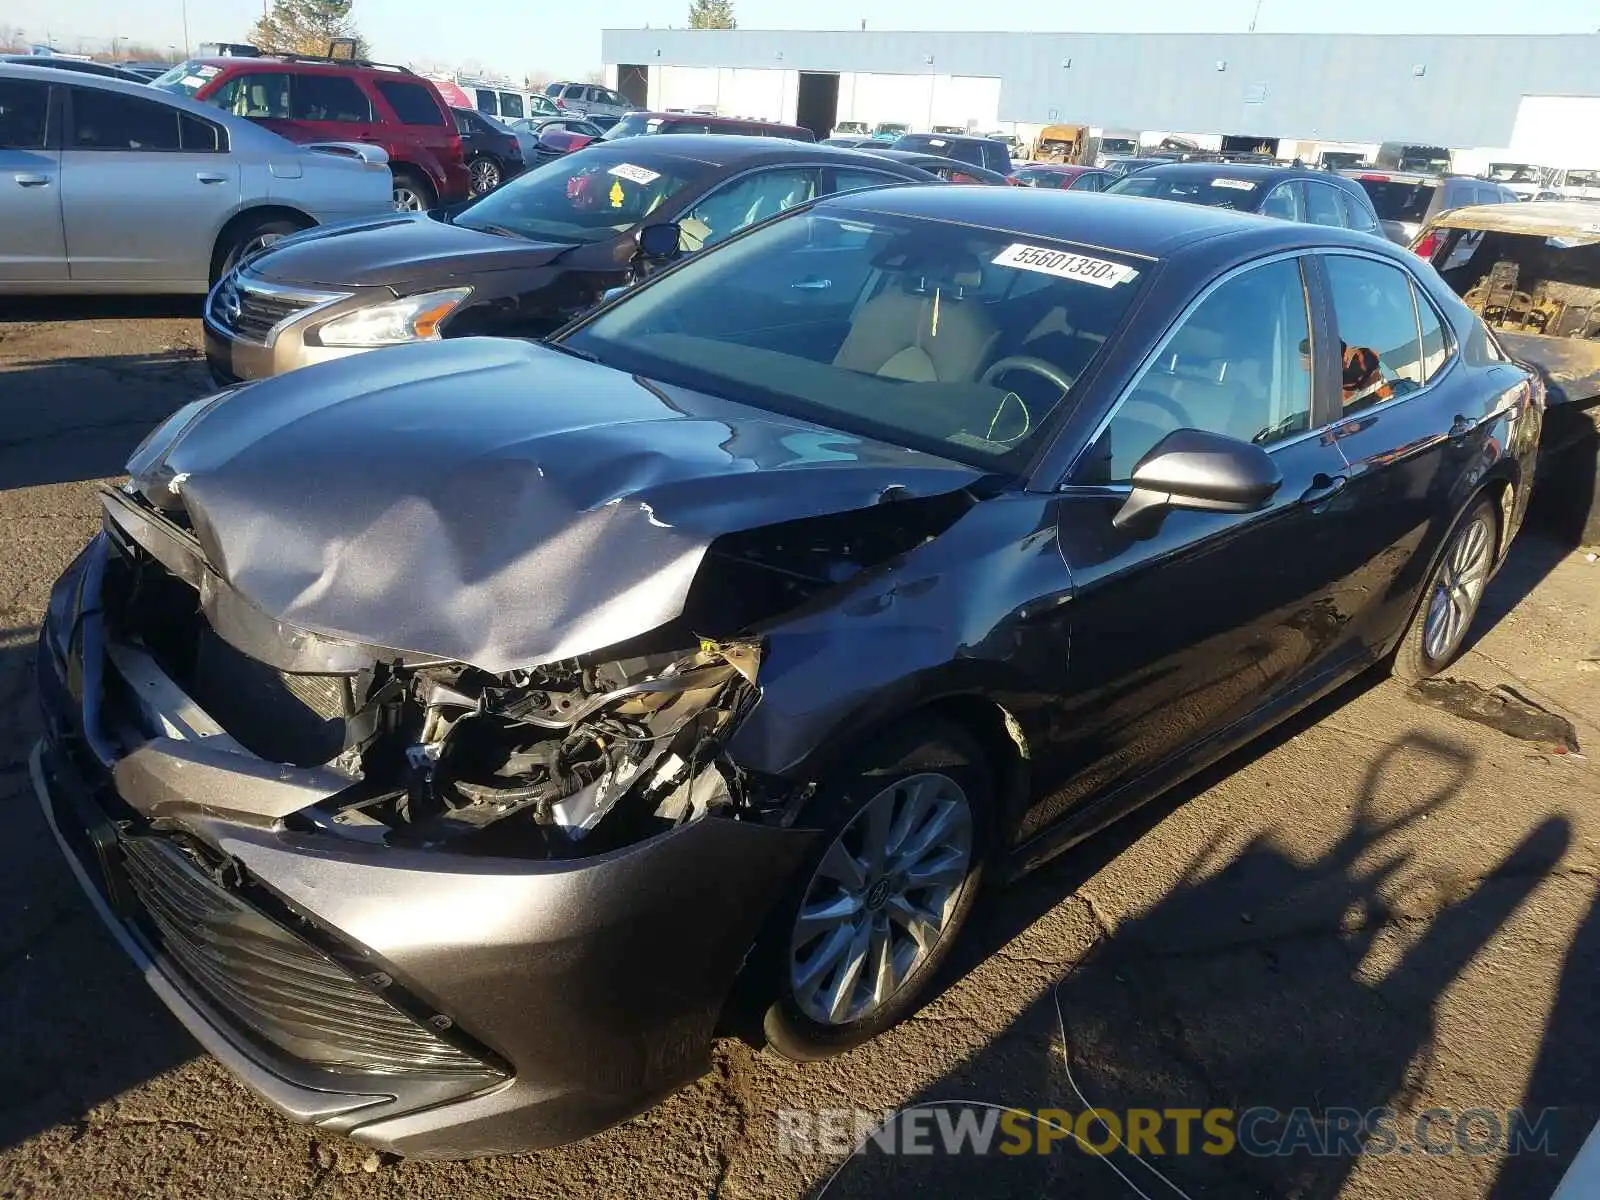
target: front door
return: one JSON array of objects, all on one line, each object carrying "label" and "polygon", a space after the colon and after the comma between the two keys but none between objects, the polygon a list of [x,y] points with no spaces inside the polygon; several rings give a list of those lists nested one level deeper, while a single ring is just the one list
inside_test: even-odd
[{"label": "front door", "polygon": [[43,82],[0,79],[0,282],[45,282],[68,278],[61,208],[60,152],[52,147],[48,138],[50,86]]},{"label": "front door", "polygon": [[167,284],[187,290],[208,285],[215,237],[241,199],[239,168],[227,152],[225,130],[165,104],[114,91],[72,87],[62,159],[62,207],[66,246],[72,280]]},{"label": "front door", "polygon": [[[1310,308],[1301,260],[1288,258],[1249,268],[1226,279],[1186,315],[1129,389],[1074,472],[1059,509],[1059,543],[1074,582],[1068,692],[1038,766],[1048,794],[1026,821],[1026,834],[1180,755],[1338,663],[1344,653],[1342,630],[1330,598],[1337,580],[1318,547],[1328,530],[1329,504],[1343,485],[1344,459],[1318,428],[1328,397],[1315,397]],[[1154,535],[1140,539],[1113,527],[1113,518],[1126,500],[1133,467],[1163,436],[1179,428],[1200,428],[1260,444],[1272,455],[1284,481],[1267,505],[1246,515],[1170,510]]]}]

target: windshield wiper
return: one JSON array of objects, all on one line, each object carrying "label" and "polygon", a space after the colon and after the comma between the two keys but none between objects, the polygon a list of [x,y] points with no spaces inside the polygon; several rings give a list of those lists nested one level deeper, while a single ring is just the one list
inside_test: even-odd
[{"label": "windshield wiper", "polygon": [[492,224],[479,224],[464,226],[463,227],[500,236],[524,240],[529,240],[525,234],[505,226]]},{"label": "windshield wiper", "polygon": [[545,340],[540,343],[549,348],[570,356],[592,363],[597,363],[601,361],[598,356],[591,352],[572,347],[564,343]]}]

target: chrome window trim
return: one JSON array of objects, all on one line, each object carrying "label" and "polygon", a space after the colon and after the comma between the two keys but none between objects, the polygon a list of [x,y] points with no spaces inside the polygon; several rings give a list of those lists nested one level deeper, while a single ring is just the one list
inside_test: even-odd
[{"label": "chrome window trim", "polygon": [[[1097,443],[1171,340],[1190,318],[1218,289],[1247,272],[1284,261],[1297,261],[1319,252],[1317,248],[1297,248],[1279,252],[1236,266],[1213,280],[1192,299],[1169,325],[1153,348],[1140,363],[1129,382],[1123,389],[1072,460],[1065,473],[1065,481],[1057,487],[1057,491],[1095,487],[1120,486],[1115,484],[1075,484],[1070,482],[1084,458]],[[1332,428],[1336,421],[1275,442],[1264,448],[1270,454]],[[1306,300],[1308,330],[1313,339],[1314,350],[1316,334],[1309,284],[1304,266],[1300,266],[1302,287]],[[1316,407],[1315,376],[1313,372],[1309,412],[1314,415]]]},{"label": "chrome window trim", "polygon": [[[231,340],[253,345],[259,344],[268,349],[273,348],[280,334],[289,326],[304,318],[354,296],[354,292],[319,290],[272,283],[258,277],[247,279],[242,272],[236,270],[222,277],[207,295],[203,310],[203,320],[206,326]],[[256,343],[213,321],[211,315],[215,294],[231,278],[238,289],[278,298],[304,301],[307,306],[289,315],[271,328],[262,343]]]},{"label": "chrome window trim", "polygon": [[[1396,405],[1426,395],[1436,387],[1437,383],[1453,371],[1460,360],[1459,344],[1453,327],[1428,297],[1449,345],[1448,360],[1425,382],[1415,390],[1339,417],[1324,429],[1335,429],[1351,421],[1363,420],[1372,414],[1385,411]],[[1426,293],[1413,273],[1403,265],[1386,256],[1359,249],[1339,247],[1317,251],[1325,257],[1356,257],[1376,262],[1396,270],[1407,283],[1411,291],[1418,337],[1419,367],[1424,361],[1420,317],[1414,308],[1419,302],[1419,292],[1426,298]],[[1338,327],[1338,311],[1332,295],[1331,279],[1329,285],[1329,306],[1336,332]]]}]

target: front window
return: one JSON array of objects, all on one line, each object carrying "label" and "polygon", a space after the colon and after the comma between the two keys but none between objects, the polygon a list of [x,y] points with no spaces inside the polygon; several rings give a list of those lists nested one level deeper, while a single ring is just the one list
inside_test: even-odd
[{"label": "front window", "polygon": [[526,112],[522,96],[514,93],[503,92],[499,94],[500,110],[499,114],[502,118],[515,119],[524,117]]},{"label": "front window", "polygon": [[605,241],[635,226],[677,192],[712,169],[698,163],[653,157],[649,166],[615,155],[600,158],[586,153],[581,163],[563,157],[523,175],[469,205],[452,219],[456,225],[503,235],[576,244]]},{"label": "front window", "polygon": [[812,168],[759,171],[724,185],[702,200],[681,219],[680,248],[692,252],[727,239],[741,229],[815,198],[818,174]]},{"label": "front window", "polygon": [[1163,199],[1220,208],[1252,209],[1259,186],[1253,181],[1220,175],[1186,173],[1175,175],[1152,171],[1143,171],[1128,176],[1109,190],[1117,194]]},{"label": "front window", "polygon": [[1076,474],[1077,483],[1106,484],[1130,481],[1136,464],[1167,435],[1181,428],[1199,429],[1266,446],[1306,432],[1310,427],[1313,373],[1306,290],[1298,261],[1289,259],[1250,269],[1224,282],[1194,308],[1159,349],[1086,456]]},{"label": "front window", "polygon": [[235,76],[226,82],[205,101],[236,116],[254,119],[271,119],[286,120],[291,118],[290,75],[282,72],[254,72]]},{"label": "front window", "polygon": [[1135,154],[1139,148],[1136,140],[1124,138],[1102,138],[1100,144],[1101,152],[1107,154]]},{"label": "front window", "polygon": [[1150,266],[1109,252],[938,221],[828,207],[779,220],[681,265],[568,335],[569,343],[623,370],[983,466],[1020,467],[1070,405],[1072,389],[1120,325]]}]

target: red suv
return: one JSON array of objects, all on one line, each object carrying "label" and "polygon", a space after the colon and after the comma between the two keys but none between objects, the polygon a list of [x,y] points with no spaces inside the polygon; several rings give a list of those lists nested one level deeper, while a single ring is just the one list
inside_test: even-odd
[{"label": "red suv", "polygon": [[154,81],[152,85],[206,102],[236,115],[252,119],[294,142],[359,141],[380,144],[389,155],[397,210],[418,211],[468,198],[469,182],[460,136],[450,111],[430,82],[405,68],[369,62],[285,55],[254,58],[221,57],[186,61]]}]

